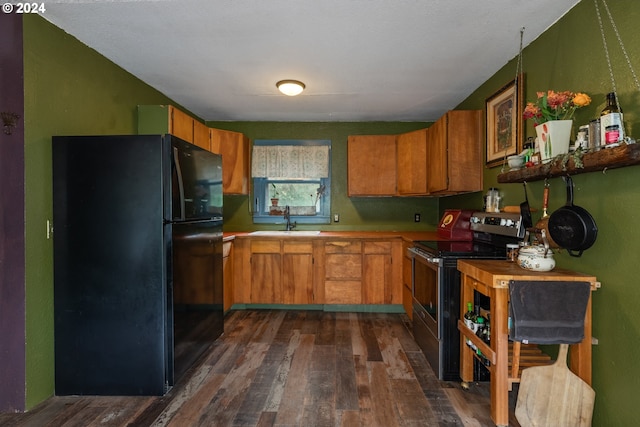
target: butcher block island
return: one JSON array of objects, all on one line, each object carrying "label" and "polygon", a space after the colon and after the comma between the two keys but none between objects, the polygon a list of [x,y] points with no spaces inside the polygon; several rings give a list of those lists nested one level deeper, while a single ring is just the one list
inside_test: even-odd
[{"label": "butcher block island", "polygon": [[[509,337],[508,333],[509,303],[509,286],[511,281],[552,282],[589,282],[591,292],[599,288],[600,284],[594,276],[558,268],[548,272],[535,272],[522,269],[514,262],[490,260],[458,260],[458,269],[462,275],[462,283],[461,302],[473,301],[474,291],[490,297],[491,329],[490,346],[477,337],[462,321],[457,322],[461,335],[461,377],[464,383],[473,381],[473,368],[474,352],[464,344],[465,339],[470,339],[490,362],[491,382],[491,417],[497,426],[508,425],[508,393],[513,383],[520,381],[518,365],[520,356],[520,342],[513,343],[512,358],[513,365],[509,370]],[[589,294],[584,322],[584,338],[579,343],[570,346],[570,369],[590,386],[591,382],[592,339],[591,296]],[[460,320],[464,317],[465,304],[461,304]]]}]

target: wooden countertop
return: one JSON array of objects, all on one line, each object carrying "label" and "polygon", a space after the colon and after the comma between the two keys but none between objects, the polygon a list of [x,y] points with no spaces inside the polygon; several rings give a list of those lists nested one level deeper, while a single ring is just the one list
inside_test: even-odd
[{"label": "wooden countertop", "polygon": [[555,268],[551,271],[545,272],[538,272],[526,270],[518,266],[517,263],[503,260],[458,260],[458,270],[467,275],[473,277],[479,281],[493,288],[508,288],[508,284],[510,280],[529,280],[533,281],[537,280],[558,281],[582,281],[591,282],[592,291],[599,288],[600,284],[594,276],[560,268]]},{"label": "wooden countertop", "polygon": [[362,239],[399,238],[409,242],[421,240],[440,240],[437,235],[437,231],[427,231],[423,232],[415,231],[322,231],[316,235],[311,235],[304,234],[296,237],[295,230],[292,234],[284,235],[251,235],[251,232],[223,232],[223,240],[228,241],[237,238],[249,238],[272,239],[295,238],[315,239],[320,238],[347,238],[349,239],[358,238]]}]

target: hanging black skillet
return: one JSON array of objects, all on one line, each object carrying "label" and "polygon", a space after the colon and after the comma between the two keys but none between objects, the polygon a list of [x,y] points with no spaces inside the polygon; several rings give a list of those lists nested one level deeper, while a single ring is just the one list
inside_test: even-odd
[{"label": "hanging black skillet", "polygon": [[562,248],[567,249],[570,255],[576,257],[580,257],[584,251],[592,246],[596,239],[598,230],[594,218],[583,208],[573,204],[573,182],[570,176],[565,177],[567,188],[567,200],[566,205],[558,209],[551,214],[548,225],[550,234],[553,240]]}]

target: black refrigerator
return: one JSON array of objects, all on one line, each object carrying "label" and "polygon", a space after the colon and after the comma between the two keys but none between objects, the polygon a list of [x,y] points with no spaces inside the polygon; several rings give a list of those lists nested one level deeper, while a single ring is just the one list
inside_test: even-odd
[{"label": "black refrigerator", "polygon": [[164,395],[201,351],[223,333],[222,248],[222,172],[221,157],[170,135],[122,136],[55,136],[52,141],[53,179],[55,385],[56,395]]}]

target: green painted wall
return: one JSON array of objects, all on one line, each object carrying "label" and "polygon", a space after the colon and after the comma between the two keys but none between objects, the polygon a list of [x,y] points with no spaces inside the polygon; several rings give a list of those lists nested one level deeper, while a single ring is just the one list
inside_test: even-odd
[{"label": "green painted wall", "polygon": [[[596,275],[603,285],[593,296],[593,334],[600,343],[593,347],[593,386],[596,392],[596,401],[593,426],[637,426],[637,392],[633,378],[640,378],[640,366],[637,362],[640,351],[640,290],[637,267],[640,236],[640,165],[599,173],[575,175],[575,203],[587,209],[596,220],[599,230],[596,243],[579,258],[570,257],[564,251],[556,255],[558,266]],[[536,98],[536,92],[550,89],[580,91],[590,94],[593,100],[592,105],[577,112],[574,124],[579,126],[598,116],[605,103],[605,96],[612,88],[593,0],[583,0],[563,18],[524,50],[523,63],[526,76],[525,96],[528,101]],[[625,114],[626,131],[640,140],[640,97],[602,5],[599,1],[603,18],[620,101]],[[640,3],[635,0],[619,0],[608,4],[636,73],[640,73],[640,32],[636,29],[640,18]],[[515,61],[511,61],[467,98],[458,108],[483,108],[485,99],[515,77]],[[506,204],[519,204],[524,198],[522,184],[496,184],[500,166],[485,171],[484,179],[485,188],[495,186],[505,193]],[[566,193],[562,178],[550,179],[551,191],[550,210],[557,209],[565,203]],[[542,203],[543,181],[528,183],[530,204],[540,210]],[[532,124],[527,123],[526,136],[536,136]],[[513,34],[513,45],[516,50],[520,34]]]},{"label": "green painted wall", "polygon": [[[27,256],[27,406],[32,407],[53,393],[53,363],[52,244],[45,237],[45,221],[51,217],[51,192],[50,137],[55,134],[102,133],[136,133],[135,106],[139,104],[165,104],[171,101],[55,27],[35,16],[25,16],[25,124]],[[640,228],[636,226],[640,217],[640,166],[574,176],[576,203],[591,212],[599,226],[598,241],[580,258],[573,258],[562,252],[556,255],[559,266],[597,275],[603,286],[594,296],[594,335],[600,344],[594,347],[593,384],[597,394],[593,426],[635,425],[636,395],[633,379],[640,377],[640,367],[636,362],[640,347],[640,291],[635,279]],[[481,193],[439,199],[421,198],[371,198],[349,199],[346,195],[346,137],[350,134],[400,133],[428,125],[420,123],[322,123],[208,122],[210,126],[245,132],[251,139],[295,138],[331,139],[333,143],[332,207],[341,217],[340,223],[326,226],[331,229],[432,229],[439,218],[439,212],[448,207],[479,208],[481,204]],[[578,111],[576,124],[587,123],[604,106],[605,96],[611,87],[593,2],[583,0],[571,12],[525,49],[523,62],[526,75],[526,97],[533,100],[536,91],[548,89],[586,91],[594,100],[592,106]],[[640,97],[612,33],[607,30],[621,104],[624,110],[628,133],[640,138]],[[609,5],[634,67],[640,66],[640,36],[634,24],[640,21],[640,1],[619,0]],[[515,62],[511,61],[470,95],[458,108],[482,109],[486,98],[515,77]],[[250,226],[247,197],[232,196],[224,198],[228,230],[243,230]],[[519,204],[523,199],[522,184],[496,184],[500,167],[485,170],[485,188],[496,186],[505,194],[505,204]],[[564,205],[565,192],[562,180],[551,179],[551,210]],[[531,204],[540,208],[542,196],[542,182],[528,183]],[[422,213],[424,222],[416,226],[413,222],[413,211]],[[527,124],[527,136],[534,136],[532,125]],[[514,50],[520,36],[514,33]]]},{"label": "green painted wall", "polygon": [[[437,225],[439,218],[437,198],[412,197],[403,198],[389,197],[373,197],[347,198],[347,139],[348,135],[369,134],[397,134],[427,127],[431,124],[424,122],[370,122],[366,123],[336,122],[206,122],[211,127],[242,132],[252,140],[259,139],[328,139],[332,141],[332,176],[331,195],[332,212],[340,214],[340,221],[329,225],[305,227],[315,229],[332,230],[433,230]],[[238,231],[260,229],[279,229],[283,226],[253,226],[247,196],[227,196],[224,200],[225,231]],[[414,223],[414,213],[421,213],[421,223]]]},{"label": "green painted wall", "polygon": [[[174,104],[186,111],[173,101],[114,64],[76,39],[36,15],[24,15],[25,164],[26,278],[26,407],[31,408],[54,393],[53,280],[53,241],[46,239],[46,221],[52,219],[51,166],[50,136],[76,134],[137,134],[137,104]],[[334,197],[338,208],[346,199],[346,135],[354,133],[398,133],[423,127],[428,124],[403,123],[347,124],[318,123],[290,124],[250,123],[243,126],[250,138],[314,138],[335,140],[333,155],[343,158],[334,162],[334,168],[341,171],[334,175]],[[413,226],[413,212],[422,212],[423,220],[417,228],[432,228],[437,218],[437,200],[416,198],[398,199],[375,199],[355,201],[340,211],[341,223],[332,229],[349,228],[356,223],[363,229],[403,229]],[[247,197],[229,197],[225,199],[227,215],[232,212],[229,228],[247,230]],[[390,202],[387,208],[379,208]]]},{"label": "green painted wall", "polygon": [[96,52],[36,15],[24,15],[25,160],[26,202],[25,220],[26,224],[26,377],[27,386],[26,407],[31,408],[54,393],[53,289],[52,240],[46,240],[46,221],[52,217],[51,160],[50,140],[52,135],[76,134],[136,134],[136,106],[141,103],[156,104],[171,103],[169,99],[123,70]]}]

